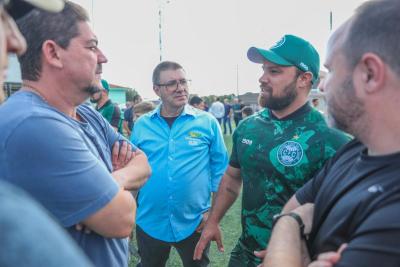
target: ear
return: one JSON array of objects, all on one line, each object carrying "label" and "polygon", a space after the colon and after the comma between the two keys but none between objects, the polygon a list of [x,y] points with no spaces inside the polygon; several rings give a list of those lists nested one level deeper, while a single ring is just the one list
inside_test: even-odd
[{"label": "ear", "polygon": [[58,68],[62,68],[63,64],[60,58],[60,51],[61,47],[57,45],[54,41],[50,40],[46,40],[43,44],[42,46],[43,60],[47,62],[48,64]]},{"label": "ear", "polygon": [[160,87],[156,85],[153,85],[153,89],[157,96],[160,97]]},{"label": "ear", "polygon": [[302,88],[306,88],[308,89],[310,87],[311,81],[313,77],[313,74],[309,72],[305,72],[299,76],[297,80],[298,84],[298,87]]},{"label": "ear", "polygon": [[361,58],[355,69],[354,74],[354,78],[358,80],[364,89],[366,93],[373,93],[379,90],[383,87],[385,81],[385,77],[386,65],[381,58],[377,55],[373,53],[365,53]]}]

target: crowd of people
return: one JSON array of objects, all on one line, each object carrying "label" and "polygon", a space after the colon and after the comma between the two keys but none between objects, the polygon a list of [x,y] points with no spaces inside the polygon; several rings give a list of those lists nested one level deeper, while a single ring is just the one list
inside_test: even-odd
[{"label": "crowd of people", "polygon": [[[224,251],[220,222],[242,191],[241,225],[242,233],[230,255],[228,267],[284,267],[377,266],[394,267],[400,265],[400,217],[396,211],[400,206],[398,179],[400,156],[400,120],[396,114],[400,97],[400,64],[396,57],[400,51],[397,41],[400,35],[400,2],[396,0],[370,0],[361,5],[352,16],[330,36],[325,63],[328,73],[320,85],[325,93],[328,121],[308,101],[311,88],[319,82],[320,55],[310,42],[298,36],[287,34],[269,48],[250,47],[247,52],[248,61],[261,65],[259,104],[263,109],[255,113],[235,98],[232,103],[218,98],[205,113],[204,102],[199,96],[189,97],[189,83],[185,69],[178,62],[164,61],[156,65],[152,74],[153,90],[162,101],[156,106],[137,97],[128,106],[121,122],[121,112],[109,98],[109,84],[101,79],[102,67],[108,60],[98,45],[99,41],[89,25],[87,12],[79,5],[64,0],[0,0],[0,70],[4,73],[7,66],[7,53],[17,53],[21,68],[22,88],[0,105],[0,221],[1,237],[0,266],[75,266],[128,267],[128,238],[135,230],[141,267],[165,266],[172,247],[176,248],[184,267],[210,266],[210,242],[215,241],[219,250]],[[229,132],[232,136],[232,153],[228,155],[223,136]],[[232,133],[232,115],[237,128]],[[95,105],[94,109],[88,102],[89,98]]]},{"label": "crowd of people", "polygon": [[219,97],[216,97],[214,101],[211,103],[210,108],[206,108],[206,104],[201,97],[195,95],[190,98],[189,103],[191,105],[202,110],[210,112],[217,120],[219,124],[223,127],[223,134],[225,135],[229,133],[231,135],[233,132],[232,123],[232,119],[234,120],[236,128],[242,119],[249,116],[255,112],[251,106],[245,106],[240,99],[235,97],[232,102],[227,98],[224,99],[222,103]]}]

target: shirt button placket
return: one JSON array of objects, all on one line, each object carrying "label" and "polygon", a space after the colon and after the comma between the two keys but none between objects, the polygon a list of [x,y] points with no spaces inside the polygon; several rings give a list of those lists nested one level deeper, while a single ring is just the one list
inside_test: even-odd
[{"label": "shirt button placket", "polygon": [[172,231],[175,236],[175,232],[173,227],[174,223],[173,224],[174,217],[173,213],[174,209],[173,200],[173,195],[172,195],[174,191],[173,184],[173,180],[174,166],[173,159],[174,161],[173,155],[175,148],[175,143],[173,138],[170,138],[169,141],[168,162],[167,167],[168,165],[168,171],[167,169],[168,175],[168,179],[169,181],[167,189],[168,191],[168,205],[170,216],[170,223],[172,227]]}]

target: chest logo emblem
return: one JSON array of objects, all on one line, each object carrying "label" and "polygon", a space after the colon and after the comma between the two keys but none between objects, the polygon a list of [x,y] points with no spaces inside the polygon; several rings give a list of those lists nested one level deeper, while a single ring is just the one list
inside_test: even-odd
[{"label": "chest logo emblem", "polygon": [[287,166],[294,166],[298,164],[301,160],[303,156],[304,153],[302,148],[300,144],[296,142],[292,141],[287,141],[281,145],[280,146],[277,152],[277,156],[278,160],[282,165]]},{"label": "chest logo emblem", "polygon": [[190,131],[188,135],[192,138],[200,138],[201,137],[201,133],[197,132]]}]

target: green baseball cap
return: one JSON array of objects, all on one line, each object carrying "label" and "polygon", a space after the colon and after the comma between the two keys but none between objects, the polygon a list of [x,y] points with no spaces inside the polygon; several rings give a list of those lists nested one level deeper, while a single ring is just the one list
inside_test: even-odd
[{"label": "green baseball cap", "polygon": [[285,35],[274,45],[269,49],[265,49],[253,47],[248,49],[247,56],[250,61],[261,64],[266,60],[278,65],[285,66],[295,66],[299,69],[305,72],[311,72],[313,75],[312,82],[315,83],[319,76],[320,62],[319,55],[315,48],[307,41],[299,37],[292,35]]},{"label": "green baseball cap", "polygon": [[106,80],[102,79],[101,78],[101,83],[104,90],[108,92],[109,92],[110,88],[109,84]]}]

